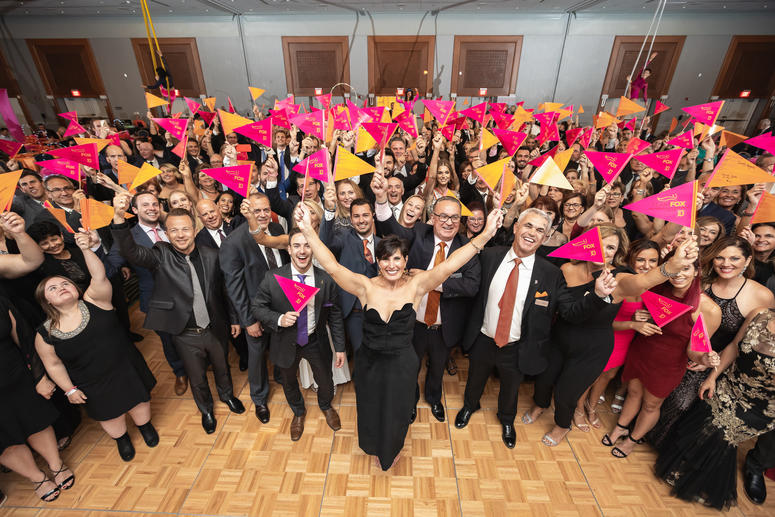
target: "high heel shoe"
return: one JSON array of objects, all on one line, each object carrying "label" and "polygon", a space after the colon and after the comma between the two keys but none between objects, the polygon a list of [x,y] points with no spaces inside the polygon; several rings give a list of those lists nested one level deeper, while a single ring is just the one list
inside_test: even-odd
[{"label": "high heel shoe", "polygon": [[[601,442],[604,446],[610,447],[614,445],[615,441],[613,441],[607,432],[602,439]],[[627,432],[618,437],[616,441],[620,439],[629,435],[629,427],[620,425],[617,421],[616,426],[617,428],[627,431]]]}]

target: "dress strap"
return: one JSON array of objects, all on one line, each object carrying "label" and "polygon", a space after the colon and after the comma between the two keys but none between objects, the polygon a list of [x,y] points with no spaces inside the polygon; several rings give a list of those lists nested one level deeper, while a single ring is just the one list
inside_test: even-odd
[{"label": "dress strap", "polygon": [[733,298],[737,298],[737,297],[740,293],[746,284],[748,279],[749,278],[744,278],[744,282],[743,283],[739,289],[733,297]]}]

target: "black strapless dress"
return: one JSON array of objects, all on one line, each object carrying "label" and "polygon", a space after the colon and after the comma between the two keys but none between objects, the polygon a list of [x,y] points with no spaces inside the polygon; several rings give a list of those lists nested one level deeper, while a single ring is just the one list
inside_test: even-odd
[{"label": "black strapless dress", "polygon": [[365,309],[363,327],[363,344],[355,356],[354,381],[357,405],[359,446],[366,454],[378,456],[382,470],[388,470],[403,447],[412,410],[415,404],[415,392],[419,362],[411,342],[416,315],[411,303],[407,303],[399,310],[394,311],[387,322],[383,321],[378,312],[372,308]]}]

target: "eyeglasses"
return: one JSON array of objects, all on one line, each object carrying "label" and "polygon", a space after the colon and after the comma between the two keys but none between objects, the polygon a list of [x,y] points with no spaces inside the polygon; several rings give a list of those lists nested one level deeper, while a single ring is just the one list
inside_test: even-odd
[{"label": "eyeglasses", "polygon": [[620,198],[622,197],[622,193],[620,192],[609,192],[605,195],[608,197],[615,198]]},{"label": "eyeglasses", "polygon": [[54,188],[48,189],[48,191],[53,193],[70,192],[74,192],[75,188],[71,186],[65,186],[67,187],[58,188]]},{"label": "eyeglasses", "polygon": [[433,214],[442,224],[446,224],[448,222],[457,223],[460,221],[461,217],[460,215],[453,215],[441,214],[433,213]]},{"label": "eyeglasses", "polygon": [[567,203],[563,206],[570,208],[579,208],[583,205],[580,203]]}]

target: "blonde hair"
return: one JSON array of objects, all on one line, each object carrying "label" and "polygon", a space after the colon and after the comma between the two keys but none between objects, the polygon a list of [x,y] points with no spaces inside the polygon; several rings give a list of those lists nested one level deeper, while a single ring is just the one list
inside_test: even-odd
[{"label": "blonde hair", "polygon": [[335,182],[335,190],[337,195],[336,210],[336,217],[342,219],[349,219],[350,217],[349,209],[344,209],[340,204],[338,198],[338,190],[340,185],[345,184],[350,185],[353,189],[355,193],[354,199],[364,198],[363,192],[358,184],[349,179],[343,179]]}]

